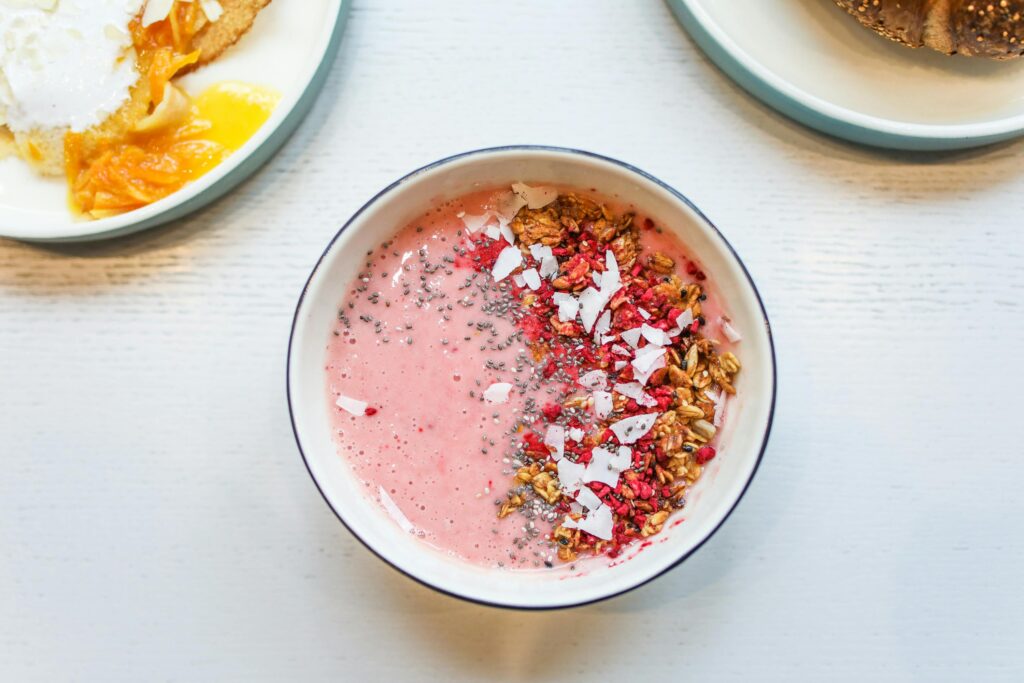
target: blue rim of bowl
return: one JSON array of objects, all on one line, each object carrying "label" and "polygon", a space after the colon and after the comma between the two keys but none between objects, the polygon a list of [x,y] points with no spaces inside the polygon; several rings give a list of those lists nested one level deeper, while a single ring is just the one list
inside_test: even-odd
[{"label": "blue rim of bowl", "polygon": [[[926,132],[929,127],[922,124],[920,134],[900,133],[882,129],[883,124],[895,122],[866,115],[864,124],[846,120],[795,98],[761,76],[734,51],[719,41],[691,9],[692,0],[665,0],[678,21],[701,49],[718,68],[751,95],[786,116],[806,126],[828,135],[867,146],[908,151],[933,152],[975,148],[1019,137],[1024,134],[1024,127],[1009,128],[988,133],[966,134],[949,134],[950,130],[930,135]],[[812,102],[818,98],[799,91]],[[877,127],[866,123],[873,120],[878,122]],[[944,126],[948,130],[956,127]]]},{"label": "blue rim of bowl", "polygon": [[[777,364],[772,331],[762,298],[742,259],[714,223],[684,195],[656,177],[632,165],[610,157],[579,149],[540,145],[509,145],[472,150],[446,157],[416,169],[384,188],[359,208],[343,225],[332,238],[318,259],[303,287],[293,317],[287,352],[285,385],[291,425],[296,444],[306,469],[324,501],[338,519],[353,536],[374,555],[395,570],[419,584],[441,594],[484,606],[525,611],[545,611],[580,607],[605,601],[628,593],[655,580],[678,566],[703,546],[721,527],[732,514],[748,490],[762,462],[773,424],[777,391]],[[771,397],[761,445],[754,466],[736,499],[722,518],[699,542],[663,570],[620,591],[581,601],[555,605],[526,606],[489,601],[443,589],[421,578],[390,561],[352,529],[328,498],[312,470],[302,445],[295,419],[295,413],[291,393],[291,361],[296,326],[310,284],[337,240],[354,221],[371,206],[398,187],[425,172],[461,159],[501,152],[546,152],[590,158],[613,164],[654,183],[681,201],[712,229],[738,264],[752,290],[757,301],[765,327],[771,359]]]},{"label": "blue rim of bowl", "polygon": [[[25,236],[0,236],[25,242],[44,244],[75,243],[104,240],[127,235],[163,225],[190,215],[214,202],[229,193],[263,166],[281,149],[309,113],[325,83],[340,47],[352,0],[340,0],[329,40],[319,63],[290,110],[261,144],[239,160],[237,165],[197,194],[150,217],[98,232],[79,235],[36,238]],[[172,193],[166,199],[172,199],[176,193]]]}]

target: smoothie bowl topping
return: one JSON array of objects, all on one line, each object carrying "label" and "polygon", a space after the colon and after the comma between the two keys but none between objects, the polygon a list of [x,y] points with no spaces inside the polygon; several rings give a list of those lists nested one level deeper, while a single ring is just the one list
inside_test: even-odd
[{"label": "smoothie bowl topping", "polygon": [[369,253],[341,308],[328,347],[327,382],[336,444],[370,493],[401,527],[454,556],[487,565],[521,568],[548,567],[595,555],[616,556],[662,531],[711,460],[718,456],[718,437],[742,366],[734,351],[742,336],[715,303],[711,281],[678,241],[649,218],[588,192],[515,183],[511,187],[475,192],[439,206]]}]

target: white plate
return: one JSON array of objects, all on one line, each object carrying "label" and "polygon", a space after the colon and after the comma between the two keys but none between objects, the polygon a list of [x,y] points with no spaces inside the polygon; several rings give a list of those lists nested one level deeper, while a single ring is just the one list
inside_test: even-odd
[{"label": "white plate", "polygon": [[152,227],[183,216],[219,198],[253,172],[281,146],[311,107],[336,53],[350,0],[274,0],[259,14],[250,32],[215,62],[180,80],[187,90],[194,92],[221,80],[240,80],[271,87],[282,93],[282,99],[268,121],[242,148],[200,179],[168,197],[143,208],[114,217],[91,221],[76,220],[69,211],[66,181],[62,178],[43,179],[33,173],[21,160],[12,157],[0,161],[0,236],[36,241],[74,241],[104,238]]},{"label": "white plate", "polygon": [[828,133],[862,143],[904,149],[930,150],[972,147],[1024,134],[1024,58],[1008,62],[943,55],[929,49],[910,49],[887,40],[863,26],[830,0],[667,0],[681,22],[705,52],[732,78],[758,98],[801,122]]}]

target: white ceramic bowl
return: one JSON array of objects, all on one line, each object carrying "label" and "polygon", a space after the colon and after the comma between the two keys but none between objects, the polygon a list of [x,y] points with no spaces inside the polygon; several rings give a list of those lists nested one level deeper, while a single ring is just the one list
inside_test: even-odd
[{"label": "white ceramic bowl", "polygon": [[[579,605],[623,593],[669,570],[702,545],[727,518],[749,485],[765,449],[773,413],[776,381],[773,344],[766,314],[750,276],[724,237],[685,197],[653,177],[621,162],[584,152],[546,147],[506,147],[476,151],[448,158],[409,174],[374,197],[340,229],[315,267],[298,302],[289,346],[287,388],[294,432],[305,463],[324,498],[348,529],[378,556],[407,575],[444,593],[490,605],[538,609]],[[737,352],[744,366],[739,383],[739,397],[731,402],[719,452],[689,497],[682,524],[666,527],[653,544],[626,561],[612,565],[601,559],[581,564],[587,570],[580,576],[568,577],[558,571],[519,572],[485,568],[448,557],[401,530],[365,493],[364,489],[332,442],[324,373],[326,346],[347,285],[359,270],[365,253],[435,204],[482,187],[508,185],[516,181],[538,184],[551,183],[594,189],[604,195],[632,203],[665,227],[674,230],[701,262],[743,338]]]}]

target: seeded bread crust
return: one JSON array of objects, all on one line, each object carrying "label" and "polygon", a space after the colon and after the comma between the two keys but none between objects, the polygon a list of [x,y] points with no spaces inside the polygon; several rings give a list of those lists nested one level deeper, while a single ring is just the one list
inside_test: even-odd
[{"label": "seeded bread crust", "polygon": [[863,25],[870,27],[891,40],[913,47],[924,46],[925,20],[929,12],[929,6],[934,4],[933,0],[906,0],[890,2],[879,0],[836,0],[838,5],[860,20]]},{"label": "seeded bread crust", "polygon": [[886,37],[911,47],[925,46],[947,54],[958,54],[1004,60],[1020,57],[1024,52],[1024,0],[835,0],[837,5],[845,9],[862,23]]}]

